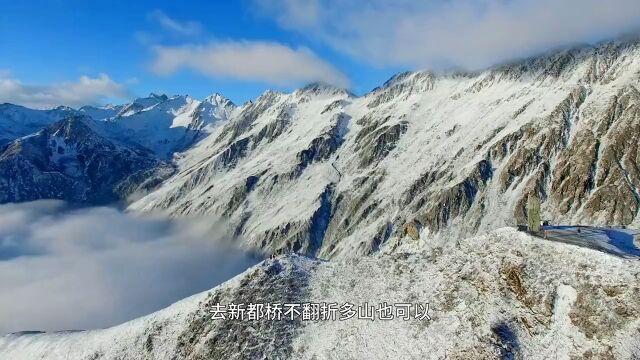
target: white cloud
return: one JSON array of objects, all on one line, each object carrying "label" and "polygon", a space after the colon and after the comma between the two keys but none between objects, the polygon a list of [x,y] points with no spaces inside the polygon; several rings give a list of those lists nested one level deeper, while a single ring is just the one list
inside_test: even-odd
[{"label": "white cloud", "polygon": [[21,204],[8,204],[0,206],[0,320],[0,336],[8,332],[38,330],[88,329],[114,325],[157,310],[185,297],[211,288],[237,274],[256,263],[258,259],[232,247],[223,240],[220,224],[207,219],[202,221],[170,220],[159,218],[140,217],[104,207],[70,210],[63,202],[48,200]]},{"label": "white cloud", "polygon": [[248,81],[260,81],[280,85],[293,85],[305,82],[320,81],[344,87],[350,85],[347,77],[330,64],[319,58],[310,50],[304,47],[293,49],[278,43],[270,42],[242,41],[230,41],[210,44],[206,46],[187,45],[183,46],[154,46],[155,58],[151,68],[155,73],[163,75],[171,74],[182,68],[188,68],[212,77],[222,77]]},{"label": "white cloud", "polygon": [[200,34],[202,31],[202,26],[199,22],[193,21],[189,21],[181,22],[174,19],[170,17],[160,10],[154,10],[147,16],[152,20],[158,23],[161,27],[167,31],[177,35],[188,36],[194,36]]},{"label": "white cloud", "polygon": [[16,79],[0,77],[0,103],[5,102],[18,104],[29,107],[38,108],[46,108],[60,105],[77,106],[97,104],[104,100],[112,98],[117,98],[121,99],[128,98],[129,94],[125,86],[116,82],[104,73],[95,78],[82,75],[76,82],[65,82],[57,84],[47,85],[37,85],[25,84]]},{"label": "white cloud", "polygon": [[601,40],[640,28],[640,1],[636,0],[457,0],[449,1],[373,0],[365,2],[353,0],[254,0],[261,14],[273,17],[280,26],[324,42],[345,53],[377,65],[386,65],[441,68],[456,66],[471,68],[479,68],[515,58],[528,56],[557,47],[576,43]]}]

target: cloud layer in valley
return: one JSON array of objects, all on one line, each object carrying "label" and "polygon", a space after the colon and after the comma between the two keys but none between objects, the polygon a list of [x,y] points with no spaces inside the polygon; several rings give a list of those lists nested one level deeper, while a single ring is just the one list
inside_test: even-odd
[{"label": "cloud layer in valley", "polygon": [[105,100],[113,98],[123,99],[131,97],[125,85],[112,80],[108,75],[102,74],[94,78],[87,76],[82,76],[76,81],[65,82],[47,85],[40,85],[26,84],[17,79],[9,77],[10,72],[6,71],[4,73],[0,70],[0,103],[7,102],[34,108],[49,108],[61,105],[65,105],[75,107],[86,105],[95,105],[99,104]]},{"label": "cloud layer in valley", "polygon": [[30,330],[60,330],[97,328],[113,325],[157,310],[189,295],[209,289],[241,272],[259,260],[255,257],[224,243],[220,225],[210,219],[199,221],[171,221],[160,218],[138,217],[106,207],[70,209],[61,201],[39,201],[31,203],[1,205],[0,210],[0,333]]},{"label": "cloud layer in valley", "polygon": [[416,68],[436,68],[459,67],[476,69],[517,58],[529,56],[558,47],[584,42],[603,40],[620,34],[640,30],[640,1],[634,0],[515,0],[511,1],[497,0],[418,1],[414,0],[374,0],[365,2],[353,0],[254,0],[258,14],[273,18],[280,27],[296,32],[315,41],[320,41],[361,60],[377,65],[407,66]]}]

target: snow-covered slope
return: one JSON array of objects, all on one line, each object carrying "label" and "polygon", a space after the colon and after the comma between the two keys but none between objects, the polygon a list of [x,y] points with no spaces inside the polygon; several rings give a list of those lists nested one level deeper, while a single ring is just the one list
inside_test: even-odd
[{"label": "snow-covered slope", "polygon": [[76,111],[70,108],[62,106],[54,109],[42,110],[35,110],[12,104],[5,103],[0,105],[0,146],[1,146],[17,138],[31,134],[41,129],[67,117],[76,114]]},{"label": "snow-covered slope", "polygon": [[[450,239],[445,246],[414,251],[327,262],[289,255],[266,261],[208,292],[193,296],[156,313],[109,329],[69,333],[19,334],[0,337],[0,359],[236,359],[259,358],[302,359],[386,359],[443,359],[563,359],[594,358],[637,359],[640,354],[640,271],[635,260],[628,260],[592,250],[533,238],[510,229],[501,229],[482,236],[462,240]],[[210,311],[216,303],[255,304],[351,303],[356,306],[368,304],[379,308],[381,304],[429,304],[428,318],[416,319],[414,310],[408,319],[380,320],[376,314],[374,320],[353,318],[347,320],[303,320],[300,314],[295,320],[213,320]],[[336,319],[347,313],[339,310]]]},{"label": "snow-covered slope", "polygon": [[92,106],[84,106],[78,109],[78,111],[96,120],[106,120],[115,117],[123,108],[128,105],[106,105],[98,107]]},{"label": "snow-covered slope", "polygon": [[366,96],[356,97],[346,91],[316,84],[288,94],[269,92],[238,109],[228,122],[178,159],[179,172],[158,189],[130,207],[136,211],[166,210],[175,215],[214,213],[228,217],[248,244],[273,252],[300,251],[326,258],[347,254],[367,254],[396,243],[399,238],[431,234],[468,235],[524,221],[525,202],[530,193],[541,197],[543,216],[555,223],[578,223],[640,225],[640,180],[638,142],[640,129],[640,41],[618,40],[592,47],[585,46],[474,73],[437,74],[421,72],[399,74]]},{"label": "snow-covered slope", "polygon": [[93,203],[120,200],[132,195],[135,199],[159,184],[162,180],[173,173],[173,166],[167,163],[175,153],[186,149],[199,141],[230,117],[236,106],[232,102],[217,94],[200,101],[184,96],[169,96],[152,94],[148,97],[137,99],[126,105],[98,107],[86,106],[76,110],[64,107],[48,110],[34,110],[10,104],[0,105],[0,183],[0,203],[50,198]]},{"label": "snow-covered slope", "polygon": [[137,145],[116,140],[108,136],[110,129],[105,123],[81,115],[68,117],[34,134],[14,140],[0,151],[0,203],[26,201],[55,198],[76,202],[106,203],[122,199],[143,187],[152,183],[152,179],[162,173],[169,175],[172,169],[162,163],[148,150]]},{"label": "snow-covered slope", "polygon": [[214,94],[200,101],[187,96],[175,96],[151,94],[147,97],[136,99],[130,103],[121,105],[91,106],[83,106],[77,110],[64,106],[47,110],[35,110],[12,104],[0,104],[0,146],[20,137],[34,133],[56,122],[71,116],[84,115],[96,120],[110,123],[111,135],[120,140],[126,140],[148,148],[162,158],[169,158],[176,152],[184,150],[203,138],[219,124],[230,118],[236,106],[229,100],[218,94]]},{"label": "snow-covered slope", "polygon": [[530,193],[541,197],[543,216],[556,223],[640,226],[640,158],[637,139],[640,135],[640,41],[628,39],[575,48],[475,73],[436,74],[421,72],[399,74],[365,96],[357,97],[344,90],[316,83],[289,94],[269,92],[239,107],[217,94],[200,101],[184,96],[151,95],[122,106],[67,108],[39,112],[4,104],[0,111],[0,132],[7,140],[51,123],[68,112],[84,112],[105,123],[105,137],[148,148],[161,160],[174,161],[179,171],[156,190],[130,206],[135,211],[165,210],[174,215],[213,214],[226,217],[249,246],[275,253],[298,251],[324,258],[369,253],[422,236],[469,235],[524,221],[525,201]]},{"label": "snow-covered slope", "polygon": [[152,93],[147,98],[139,98],[128,104],[115,106],[109,105],[102,107],[85,106],[79,109],[80,112],[98,120],[109,122],[114,136],[139,144],[151,150],[159,157],[163,159],[171,158],[174,153],[185,150],[211,132],[217,125],[226,121],[232,114],[236,107],[231,101],[218,94],[214,94],[200,101],[187,96],[178,95],[171,97]]},{"label": "snow-covered slope", "polygon": [[120,110],[117,115],[106,120],[116,124],[122,130],[119,135],[152,150],[161,158],[169,158],[176,152],[183,151],[201,139],[213,129],[218,123],[226,121],[234,110],[236,105],[219,95],[213,95],[201,101],[196,100],[188,96],[175,96],[170,98],[165,95],[159,96],[152,93],[149,98],[138,99]]}]

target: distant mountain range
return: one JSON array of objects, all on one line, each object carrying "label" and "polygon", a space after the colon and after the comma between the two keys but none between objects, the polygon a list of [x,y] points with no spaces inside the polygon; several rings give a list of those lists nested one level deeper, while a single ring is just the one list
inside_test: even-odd
[{"label": "distant mountain range", "polygon": [[405,244],[446,235],[469,235],[524,221],[525,202],[530,193],[542,198],[542,216],[556,223],[639,225],[640,193],[640,90],[640,41],[616,40],[594,46],[583,46],[474,73],[410,72],[399,74],[361,98],[345,90],[316,83],[288,94],[270,91],[239,107],[218,94],[199,101],[186,96],[151,95],[126,105],[35,110],[9,104],[0,105],[0,138],[3,144],[0,154],[0,202],[53,198],[92,203],[130,199],[129,209],[143,212],[161,209],[175,215],[212,214],[225,217],[246,244],[275,254],[296,251],[324,258],[402,248]]},{"label": "distant mountain range", "polygon": [[232,102],[219,95],[213,95],[200,102],[187,96],[175,96],[170,98],[165,95],[152,94],[146,98],[139,98],[129,104],[99,107],[86,106],[77,110],[65,106],[47,110],[34,110],[11,104],[0,104],[0,138],[4,144],[0,156],[0,202],[15,202],[51,198],[62,199],[74,202],[107,203],[122,200],[159,183],[173,173],[172,155],[176,152],[185,150],[206,136],[219,123],[227,121],[236,107]]}]

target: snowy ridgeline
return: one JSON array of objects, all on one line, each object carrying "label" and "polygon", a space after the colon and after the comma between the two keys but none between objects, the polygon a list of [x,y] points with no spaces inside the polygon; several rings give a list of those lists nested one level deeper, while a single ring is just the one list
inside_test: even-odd
[{"label": "snowy ridgeline", "polygon": [[[127,198],[138,199],[128,209],[140,212],[166,211],[173,215],[224,216],[245,246],[276,254],[298,252],[334,260],[326,262],[289,254],[263,263],[209,292],[193,296],[166,309],[113,328],[75,333],[10,335],[0,339],[0,359],[152,359],[253,358],[387,358],[638,358],[640,332],[640,272],[637,261],[578,247],[536,239],[509,229],[492,230],[521,220],[529,193],[541,196],[543,217],[565,224],[640,224],[640,173],[635,163],[638,137],[640,43],[615,41],[595,47],[579,48],[471,74],[437,74],[422,72],[400,74],[361,98],[341,89],[315,84],[288,94],[268,92],[239,108],[217,95],[200,102],[186,97],[151,96],[122,106],[78,109],[59,108],[42,112],[1,104],[0,144],[9,143],[0,159],[0,198],[25,202],[25,194],[90,202],[98,184],[103,194],[99,199]],[[429,320],[270,321],[212,320],[208,310],[217,303],[248,303],[429,304]],[[594,239],[601,248],[626,248],[629,240],[607,236]],[[465,236],[488,231],[489,235],[474,237]],[[48,130],[26,136],[49,125]]]},{"label": "snowy ridgeline", "polygon": [[[583,248],[533,238],[511,229],[501,229],[483,236],[447,242],[445,247],[328,262],[292,255],[267,260],[208,292],[193,296],[156,313],[109,329],[70,333],[9,335],[0,339],[0,359],[186,359],[288,358],[292,359],[359,358],[491,359],[500,358],[553,359],[596,358],[637,359],[640,354],[640,268],[638,262]],[[370,319],[326,320],[307,321],[298,316],[293,320],[234,320],[229,318],[213,320],[210,311],[216,304],[281,303],[324,303],[368,305],[380,308],[380,304],[429,304],[428,316],[417,319],[413,310],[408,321],[395,317],[390,320]],[[338,319],[345,314],[342,309],[337,312]]]},{"label": "snowy ridgeline", "polygon": [[577,47],[472,73],[435,73],[426,71],[401,73],[362,97],[328,85],[313,84],[289,93],[269,91],[239,107],[217,94],[200,101],[187,96],[151,95],[123,105],[74,109],[64,107],[38,111],[8,104],[0,104],[0,145],[7,143],[0,154],[0,203],[54,198],[94,204],[120,201],[129,203],[129,210],[140,212],[165,212],[175,216],[192,215],[225,217],[246,246],[274,254],[297,252],[325,259],[370,254],[399,247],[422,234],[443,239],[465,237],[524,222],[526,199],[533,194],[541,198],[541,216],[557,224],[623,225],[640,227],[640,170],[637,165],[640,103],[640,40],[619,39],[592,46]]},{"label": "snowy ridgeline", "polygon": [[296,251],[326,259],[357,254],[369,254],[408,241],[405,235],[423,232],[444,238],[468,236],[524,222],[526,200],[531,193],[541,197],[541,215],[557,224],[576,224],[640,226],[640,174],[636,162],[640,97],[637,78],[640,71],[640,41],[614,41],[591,47],[571,49],[475,73],[437,74],[429,72],[400,73],[378,88],[359,98],[342,89],[315,84],[290,93],[268,92],[237,109],[229,120],[179,157],[176,173],[147,195],[130,205],[131,210],[143,212],[161,210],[177,215],[216,214],[226,217],[249,246],[280,254]]},{"label": "snowy ridgeline", "polygon": [[151,93],[149,97],[139,98],[130,103],[121,105],[109,105],[100,107],[86,106],[76,109],[63,106],[47,110],[31,109],[11,104],[0,104],[0,145],[37,132],[57,122],[71,117],[86,116],[96,121],[95,126],[102,128],[100,134],[115,139],[140,145],[150,150],[158,157],[163,159],[170,158],[174,152],[184,150],[208,133],[217,123],[226,121],[236,108],[235,104],[218,94],[212,95],[201,101],[190,97],[178,95],[170,97]]},{"label": "snowy ridgeline", "polygon": [[149,97],[136,99],[129,104],[96,108],[88,106],[77,109],[62,107],[46,110],[34,110],[11,104],[0,104],[0,203],[19,202],[44,199],[56,199],[96,205],[131,200],[150,190],[173,172],[172,157],[175,152],[185,150],[202,139],[221,123],[225,122],[235,109],[235,104],[217,94],[200,101],[184,96],[161,96],[153,94]]}]

